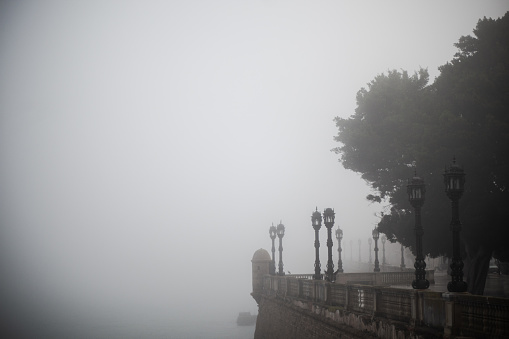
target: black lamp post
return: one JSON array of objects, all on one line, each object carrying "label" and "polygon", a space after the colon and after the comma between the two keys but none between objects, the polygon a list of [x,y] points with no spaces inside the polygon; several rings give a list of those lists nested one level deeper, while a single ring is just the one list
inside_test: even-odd
[{"label": "black lamp post", "polygon": [[269,234],[272,241],[272,259],[270,267],[270,273],[271,275],[275,275],[275,246],[274,241],[276,237],[276,228],[272,223],[272,225],[269,229]]},{"label": "black lamp post", "polygon": [[402,272],[404,270],[406,266],[405,267],[404,254],[404,248],[402,243],[401,246],[401,262],[400,267]]},{"label": "black lamp post", "polygon": [[282,238],[284,237],[285,229],[284,225],[280,222],[280,223],[277,227],[276,232],[279,239],[279,270],[278,275],[285,275],[284,271],[283,270],[283,266],[282,253],[283,249],[282,244]]},{"label": "black lamp post", "polygon": [[382,235],[381,239],[382,243],[383,255],[382,266],[385,266],[386,265],[385,250],[385,243],[387,239],[385,235]]},{"label": "black lamp post", "polygon": [[335,233],[338,241],[338,268],[337,272],[339,273],[343,273],[342,261],[341,252],[342,254],[341,241],[343,237],[343,231],[339,228],[337,228]]},{"label": "black lamp post", "polygon": [[375,227],[372,232],[372,234],[375,244],[374,251],[375,253],[374,272],[380,272],[379,262],[378,257],[378,247],[377,243],[379,238],[379,232],[378,227]]},{"label": "black lamp post", "polygon": [[361,261],[361,239],[358,240],[359,254],[359,264]]},{"label": "black lamp post", "polygon": [[415,211],[415,222],[416,244],[416,257],[414,266],[416,279],[412,283],[412,287],[415,289],[427,289],[429,286],[429,281],[426,280],[425,276],[426,272],[425,271],[426,265],[423,254],[422,245],[423,228],[421,222],[421,208],[424,202],[425,194],[425,185],[423,180],[415,174],[411,181],[407,186],[407,192],[409,200]]},{"label": "black lamp post", "polygon": [[372,262],[372,256],[371,251],[372,239],[370,238],[368,238],[369,250],[369,264],[373,263]]},{"label": "black lamp post", "polygon": [[319,258],[319,249],[320,245],[319,240],[319,230],[321,227],[322,217],[321,213],[317,211],[317,208],[316,210],[312,215],[312,225],[315,231],[315,240],[314,244],[315,248],[315,274],[313,275],[313,279],[317,280],[321,280],[322,279],[321,272],[321,266]]},{"label": "black lamp post", "polygon": [[333,281],[334,273],[334,266],[332,256],[332,250],[333,244],[331,231],[334,224],[335,216],[333,209],[327,207],[324,211],[323,216],[325,226],[327,229],[327,240],[328,254],[327,269],[326,273],[328,281]]},{"label": "black lamp post", "polygon": [[453,292],[465,292],[468,286],[466,282],[463,281],[463,267],[464,265],[460,253],[460,239],[461,223],[459,219],[459,200],[463,194],[464,190],[465,176],[464,170],[456,164],[456,159],[454,158],[451,166],[445,170],[444,174],[445,192],[451,201],[452,207],[452,219],[450,224],[453,235],[453,256],[451,266],[451,275],[452,281],[448,283],[448,291]]}]

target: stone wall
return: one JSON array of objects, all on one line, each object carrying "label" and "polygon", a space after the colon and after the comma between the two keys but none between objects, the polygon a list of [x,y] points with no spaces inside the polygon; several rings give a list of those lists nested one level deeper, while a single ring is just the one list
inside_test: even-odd
[{"label": "stone wall", "polygon": [[269,297],[263,296],[260,301],[255,333],[254,339],[323,339],[342,338],[346,339],[369,338],[375,338],[375,336],[365,331],[360,331],[350,326],[346,325],[340,324],[313,312],[308,309],[297,306],[292,301],[280,299],[275,297]]},{"label": "stone wall", "polygon": [[290,276],[275,276],[265,275],[262,292],[252,293],[257,301],[259,308],[255,339],[283,338],[364,338],[375,337],[388,339],[421,338],[509,338],[509,299],[478,296],[474,296],[467,293],[449,293],[369,285],[332,283],[321,280],[298,279]]},{"label": "stone wall", "polygon": [[[267,251],[261,249],[256,251],[252,261],[253,271],[253,290],[251,294],[258,304],[259,308],[255,333],[255,339],[271,339],[346,338],[350,339],[375,337],[388,339],[419,338],[509,338],[509,299],[474,296],[467,293],[447,293],[391,287],[390,284],[413,280],[413,272],[343,274],[333,283],[322,280],[313,280],[311,275],[268,275],[271,259]],[[431,270],[426,274],[429,281],[435,280]]]}]

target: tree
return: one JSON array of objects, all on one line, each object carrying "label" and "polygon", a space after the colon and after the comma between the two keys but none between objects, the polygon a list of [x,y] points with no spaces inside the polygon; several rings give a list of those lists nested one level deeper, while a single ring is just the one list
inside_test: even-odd
[{"label": "tree", "polygon": [[459,49],[452,61],[440,67],[441,74],[430,86],[427,70],[421,69],[410,77],[406,71],[393,71],[379,75],[357,94],[357,107],[354,115],[346,119],[336,117],[335,121],[339,131],[335,139],[341,145],[334,149],[344,167],[359,173],[375,192],[367,197],[370,201],[386,203],[386,210],[379,224],[380,230],[392,241],[398,241],[414,250],[413,211],[408,201],[406,190],[407,179],[414,175],[414,171],[425,180],[427,187],[426,200],[422,210],[422,219],[424,227],[424,252],[434,257],[452,254],[452,237],[449,225],[451,218],[451,205],[444,191],[443,177],[444,167],[455,157],[464,167],[466,174],[465,192],[460,202],[460,218],[463,225],[462,236],[466,280],[469,284],[469,292],[482,295],[491,255],[504,261],[509,260],[509,229],[507,225],[509,194],[509,12],[499,19],[481,19],[478,23],[473,36],[461,37],[455,46]]}]

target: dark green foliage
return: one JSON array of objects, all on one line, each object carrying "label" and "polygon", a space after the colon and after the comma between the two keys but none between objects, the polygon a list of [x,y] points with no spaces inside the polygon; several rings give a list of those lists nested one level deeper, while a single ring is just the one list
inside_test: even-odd
[{"label": "dark green foliage", "polygon": [[361,174],[377,193],[367,196],[370,201],[386,203],[388,208],[380,223],[380,229],[392,241],[398,241],[413,248],[415,243],[413,212],[406,194],[406,181],[416,173],[427,183],[426,200],[422,210],[424,232],[424,252],[434,256],[452,254],[452,244],[450,228],[451,210],[450,203],[444,192],[443,171],[455,156],[466,172],[465,194],[460,201],[460,216],[463,226],[462,234],[470,292],[480,294],[485,286],[480,282],[492,253],[505,258],[509,247],[509,207],[509,12],[503,18],[479,20],[473,36],[461,37],[455,46],[459,49],[452,61],[440,67],[441,75],[430,86],[427,70],[421,69],[410,77],[406,71],[392,71],[378,76],[357,94],[357,107],[354,115],[346,119],[337,117],[335,121],[340,133],[335,138],[341,145],[333,150],[340,155],[343,166]]}]

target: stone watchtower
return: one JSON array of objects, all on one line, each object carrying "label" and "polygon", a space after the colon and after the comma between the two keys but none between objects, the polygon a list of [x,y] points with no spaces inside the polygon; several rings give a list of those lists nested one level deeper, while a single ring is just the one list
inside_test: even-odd
[{"label": "stone watchtower", "polygon": [[270,270],[270,265],[272,260],[268,252],[264,249],[260,249],[255,252],[252,259],[252,282],[253,290],[251,294],[255,300],[259,303],[259,298],[261,295],[263,288],[263,276],[269,274]]}]

